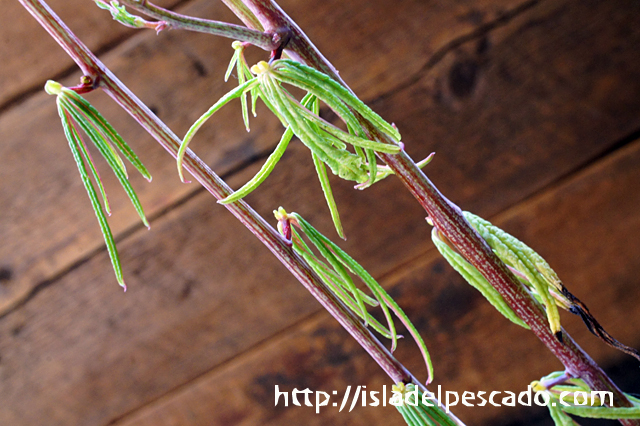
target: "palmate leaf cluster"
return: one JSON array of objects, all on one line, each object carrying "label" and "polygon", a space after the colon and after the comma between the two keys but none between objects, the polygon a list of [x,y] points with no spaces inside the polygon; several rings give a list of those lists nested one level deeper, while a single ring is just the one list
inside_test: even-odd
[{"label": "palmate leaf cluster", "polygon": [[[278,220],[278,228],[285,238],[290,238],[295,252],[302,257],[336,296],[368,325],[382,335],[392,341],[391,350],[396,350],[398,336],[391,312],[401,321],[411,335],[421,351],[428,373],[428,383],[433,379],[433,368],[428,350],[425,343],[416,328],[401,308],[378,282],[357,262],[336,244],[318,231],[297,213],[288,213],[281,207],[273,213]],[[383,325],[367,311],[366,305],[382,308],[388,326]],[[373,293],[373,298],[367,295],[357,287],[350,274],[356,276]],[[302,236],[312,243],[313,249],[306,243]],[[316,255],[313,248],[320,253],[320,257]]]},{"label": "palmate leaf cluster", "polygon": [[[137,156],[118,133],[92,105],[73,90],[66,88],[54,81],[48,81],[45,88],[48,94],[55,95],[59,114],[65,134],[85,188],[89,197],[100,226],[118,283],[126,290],[121,265],[113,236],[105,214],[111,215],[111,211],[106,193],[101,179],[78,128],[84,132],[95,146],[113,171],[132,203],[144,225],[148,228],[149,224],[146,218],[140,201],[129,181],[126,167],[122,159],[114,147],[150,182],[152,177]],[[87,170],[87,165],[99,190],[104,206],[100,201]]]},{"label": "palmate leaf cluster", "polygon": [[[256,176],[230,196],[220,201],[224,204],[239,200],[255,189],[266,179],[282,156],[291,139],[295,134],[309,149],[337,232],[344,239],[344,234],[327,173],[326,167],[341,178],[357,182],[357,189],[363,189],[393,173],[388,167],[377,163],[376,153],[397,154],[402,150],[401,137],[397,129],[374,112],[347,89],[323,73],[292,60],[282,59],[269,63],[262,61],[250,68],[246,63],[243,52],[245,44],[234,41],[235,52],[226,75],[227,80],[235,66],[239,86],[225,95],[194,123],[184,137],[177,159],[179,172],[182,180],[182,161],[187,148],[197,131],[211,116],[232,99],[241,98],[244,124],[249,131],[249,111],[247,94],[251,95],[252,111],[255,117],[256,102],[259,98],[279,119],[286,129],[279,143]],[[369,139],[358,119],[357,114],[370,122],[379,131],[387,135],[395,143],[384,143]],[[346,124],[347,132],[319,117],[320,101],[327,105]],[[285,88],[283,83],[307,91],[305,96],[299,101]],[[423,161],[418,165],[423,166],[429,161]]]}]

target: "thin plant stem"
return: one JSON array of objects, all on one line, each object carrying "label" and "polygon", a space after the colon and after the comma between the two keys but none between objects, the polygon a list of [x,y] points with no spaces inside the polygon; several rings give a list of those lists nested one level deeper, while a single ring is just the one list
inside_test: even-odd
[{"label": "thin plant stem", "polygon": [[[413,383],[423,391],[427,391],[425,386],[411,374],[363,324],[357,316],[347,308],[303,259],[294,252],[291,242],[285,239],[243,200],[223,205],[270,250],[301,283],[376,362],[394,383]],[[109,70],[68,28],[43,0],[18,0],[65,50],[78,65],[90,75],[94,76],[94,85],[101,88],[125,110],[175,158],[181,143],[180,139]],[[209,192],[218,200],[228,197],[233,191],[199,158],[191,150],[187,150],[184,159],[184,168]],[[460,425],[464,424],[449,412],[451,419]]]},{"label": "thin plant stem", "polygon": [[262,25],[255,15],[253,14],[241,0],[221,0],[247,27],[262,31],[263,29]]},{"label": "thin plant stem", "polygon": [[[250,43],[265,50],[272,51],[279,47],[282,38],[278,32],[263,32],[263,31],[229,23],[199,18],[184,15],[165,9],[145,0],[119,0],[119,2],[136,10],[148,16],[164,22],[172,29],[183,29],[215,35]],[[238,9],[240,13],[243,11]]]},{"label": "thin plant stem", "polygon": [[[528,324],[534,333],[562,363],[569,374],[582,379],[594,390],[613,392],[615,406],[628,407],[633,405],[615,384],[563,329],[559,340],[549,329],[546,315],[541,305],[530,296],[519,281],[464,218],[460,209],[441,194],[405,151],[394,155],[378,153],[380,157],[393,171],[426,211],[434,224],[473,266],[488,280],[523,321]],[[243,0],[248,9],[256,16],[266,31],[287,28],[290,32],[290,38],[285,50],[288,56],[327,74],[348,88],[335,69],[310,41],[297,25],[286,14],[279,6],[270,0]],[[363,125],[374,140],[391,143],[387,136],[378,131],[369,123],[360,117]],[[624,425],[640,425],[640,420],[619,420]]]}]

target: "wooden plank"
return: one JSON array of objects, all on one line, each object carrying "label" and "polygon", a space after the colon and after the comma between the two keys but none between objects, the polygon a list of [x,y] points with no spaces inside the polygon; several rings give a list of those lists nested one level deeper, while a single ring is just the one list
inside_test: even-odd
[{"label": "wooden plank", "polygon": [[[468,1],[455,5],[438,5],[420,4],[406,0],[394,2],[393,9],[388,1],[369,2],[364,6],[358,2],[350,2],[346,5],[336,1],[326,1],[317,5],[310,14],[307,6],[294,1],[279,2],[310,34],[319,43],[325,40],[321,49],[339,65],[349,69],[348,76],[354,76],[354,80],[363,80],[362,76],[370,76],[371,80],[384,87],[394,86],[403,73],[412,74],[428,56],[454,38],[502,15],[523,1],[499,0]],[[7,24],[0,28],[0,56],[3,60],[3,66],[0,70],[0,105],[24,92],[43,85],[46,80],[72,67],[73,63],[18,2],[8,2],[3,9]],[[132,36],[136,32],[113,22],[106,11],[101,10],[87,0],[48,0],[48,4],[92,50],[103,50]],[[238,23],[237,19],[222,5],[214,4],[198,10],[200,17]],[[193,2],[173,0],[158,0],[153,3],[166,7],[181,3],[180,12],[193,13]],[[375,85],[363,84],[361,96],[377,96]],[[410,21],[416,16],[422,16],[422,25],[399,26],[393,22]],[[390,55],[400,67],[390,72],[387,59]],[[204,64],[220,57],[218,49],[214,58],[200,58]],[[352,61],[354,51],[361,60]],[[370,22],[379,22],[371,27]]]},{"label": "wooden plank", "polygon": [[[1,423],[18,424],[49,423],[104,424],[198,376],[315,311],[317,305],[297,287],[254,240],[204,194],[154,223],[154,234],[137,234],[120,244],[131,291],[125,297],[117,291],[104,253],[90,260],[60,280],[42,290],[25,305],[0,320],[0,394],[8,403],[0,409]],[[378,276],[429,248],[421,212],[405,192],[391,180],[354,196],[347,185],[337,185],[339,202],[345,212],[350,247],[359,246],[353,254]],[[297,147],[282,161],[299,166],[288,169],[284,163],[251,202],[267,215],[278,202],[309,217],[325,231],[330,230],[310,167],[299,165],[307,155]],[[605,120],[602,128],[594,125],[582,148],[573,143],[586,119],[569,108],[558,111],[558,136],[545,141],[549,146],[547,161],[565,171],[611,145],[626,128],[635,125],[624,114],[616,126]],[[473,151],[462,152],[482,164],[497,158],[530,177],[519,196],[529,194],[559,175],[557,169],[529,170],[523,160],[508,162],[516,148],[533,150],[540,143],[531,136],[549,117],[543,113],[520,117],[521,134],[502,145],[496,144],[494,128],[485,129],[486,145],[477,142]],[[432,88],[445,81],[451,69],[444,66],[427,74],[419,83],[380,101],[380,109],[396,103],[406,122],[398,122],[408,141],[417,140],[433,125],[425,122],[421,128],[407,120],[433,113],[439,97],[425,98],[426,106],[401,100],[434,82]],[[485,215],[506,208],[511,198],[493,194],[501,187],[482,174],[488,185],[481,187],[465,156],[458,155],[460,175],[456,188],[472,188],[455,194],[457,200]],[[523,34],[503,39],[525,51],[539,49],[541,37],[553,40],[578,25],[583,8],[576,6],[555,16],[567,20],[565,27],[528,34],[537,29],[525,19],[505,30],[505,34]],[[608,111],[609,101],[579,90],[563,92],[564,84],[553,79],[556,70],[544,70],[549,79],[548,96],[537,101],[541,112],[570,99],[578,99],[595,111]],[[495,95],[500,86],[495,78],[496,89],[481,91],[448,108],[450,134],[437,146],[429,141],[411,146],[410,151],[438,147],[439,152],[466,132],[454,118],[461,107]],[[625,26],[625,19],[611,19],[615,4],[599,6],[596,24],[589,27],[593,37]],[[515,91],[516,100],[506,96],[514,87],[505,86],[503,102],[494,104],[494,114],[509,116],[515,102],[525,103],[531,93]],[[625,81],[612,68],[583,77],[592,81],[614,80],[613,88],[632,87],[638,80]],[[581,51],[565,40],[552,54],[568,63],[585,61]],[[629,35],[610,56],[637,60],[631,51],[636,29],[631,25]],[[483,76],[488,82],[511,57],[495,57]],[[264,305],[244,307],[236,294],[255,293]],[[60,225],[86,220],[87,228],[96,226],[89,212],[86,218],[61,219]],[[52,174],[68,185],[78,184],[75,174]],[[166,206],[173,193],[157,191],[158,206]],[[439,168],[437,159],[428,174],[439,177],[452,171]],[[59,215],[42,216],[44,225],[72,212],[55,210]],[[158,151],[157,158],[165,158],[164,166],[173,173],[173,163]],[[232,182],[237,186],[254,171],[255,167]],[[161,99],[164,94],[148,91],[149,99]],[[446,343],[448,330],[444,327],[439,342]],[[52,158],[41,147],[43,164]],[[496,52],[510,52],[497,42]],[[551,148],[567,143],[566,151]],[[46,137],[47,127],[35,135]],[[13,194],[9,201],[25,200]],[[48,178],[40,183],[43,187],[54,179]],[[57,189],[59,198],[66,195],[63,189]],[[441,300],[456,295],[445,292]],[[178,302],[186,294],[187,303]],[[505,176],[518,176],[514,170]],[[72,205],[72,198],[61,200]],[[27,402],[23,395],[34,395]],[[502,188],[514,183],[506,180]]]},{"label": "wooden plank", "polygon": [[[347,387],[366,386],[367,391],[382,391],[383,385],[390,386],[389,381],[362,349],[324,312],[283,336],[277,337],[119,422],[117,426],[222,425],[231,423],[244,425],[309,424],[364,425],[402,423],[392,407],[357,407],[349,414],[350,399],[342,414],[338,410]],[[555,268],[571,291],[582,299],[607,329],[624,342],[640,347],[640,332],[635,325],[640,321],[640,312],[637,308],[640,291],[638,245],[640,230],[637,212],[640,207],[640,193],[628,190],[640,181],[640,140],[561,185],[502,214],[495,222],[539,250]],[[384,280],[410,317],[418,324],[432,352],[437,377],[430,389],[459,392],[498,391],[522,392],[529,382],[558,369],[558,363],[529,332],[506,321],[474,290],[470,287],[440,258],[431,253]],[[310,407],[283,407],[283,400],[275,407],[275,385],[287,392],[309,388],[330,393],[336,389],[338,407],[324,407],[318,416]],[[612,350],[592,336],[576,316],[563,313],[563,324],[596,361],[605,366],[628,358]],[[543,412],[541,408],[464,407],[461,403],[452,410],[468,424],[495,424],[495,417],[511,418]],[[424,378],[424,369],[417,351],[408,340],[401,342],[397,355],[413,371]],[[639,392],[638,381],[626,392]],[[629,357],[631,370],[637,369],[637,362]],[[499,403],[507,395],[503,393],[495,399]]]},{"label": "wooden plank", "polygon": [[[0,131],[6,142],[0,147],[2,158],[10,159],[0,171],[0,205],[11,207],[0,225],[0,240],[7,241],[0,250],[5,275],[9,277],[0,288],[0,313],[23,301],[36,286],[65,270],[103,245],[102,239],[63,138],[52,98],[41,93],[0,116]],[[181,32],[167,32],[158,36],[148,31],[132,39],[105,57],[106,62],[178,135],[183,135],[194,120],[233,85],[221,81],[231,51],[228,40]],[[366,26],[362,17],[352,21],[358,26],[350,36],[345,33],[349,23],[340,20],[341,30],[330,37],[323,28],[331,22],[330,12],[342,10],[335,4],[314,5],[314,13],[305,13],[305,5],[291,4],[292,13],[301,15],[302,25],[318,38],[325,37],[341,47],[328,52],[338,65],[352,62],[365,65],[372,73],[362,75],[357,67],[353,75],[345,68],[344,76],[368,96],[376,96],[392,88],[376,76],[386,70],[400,82],[401,71],[378,53],[381,30],[392,40],[405,37],[419,42],[421,57],[411,55],[406,61],[415,60],[418,69],[426,58],[453,38],[468,32],[511,7],[516,7],[521,1],[494,0],[475,5],[445,7],[427,14],[427,5],[414,2],[366,2],[366,19],[378,18],[380,26]],[[223,174],[264,153],[278,140],[282,127],[262,111],[260,120],[254,120],[249,135],[243,129],[236,104],[221,111],[212,124],[203,128],[193,146],[218,173]],[[174,162],[136,125],[100,93],[89,97],[140,154],[155,179],[150,186],[134,176],[134,184],[147,211],[151,216],[166,209],[197,188],[183,185],[176,178]],[[139,225],[138,218],[112,177],[103,173],[114,211],[110,224],[116,235]],[[216,2],[199,1],[188,5],[182,12],[199,16],[223,16],[224,6]],[[415,25],[405,28],[387,20],[391,10],[400,23],[418,16],[428,16],[429,25]],[[464,10],[477,12],[479,19],[473,22],[460,17]],[[67,85],[77,84],[78,74],[64,80]],[[60,205],[80,207],[60,211]],[[348,8],[359,6],[351,1]],[[311,19],[317,12],[318,22]],[[71,228],[75,230],[72,236],[67,232]],[[389,117],[400,117],[397,112]]]},{"label": "wooden plank", "polygon": [[[3,2],[3,16],[6,22],[0,29],[0,57],[4,63],[0,71],[0,106],[37,86],[42,87],[47,79],[64,72],[73,66],[73,62],[22,6],[19,2]],[[109,13],[100,9],[88,1],[76,0],[48,0],[47,4],[63,18],[65,22],[79,38],[83,40],[92,50],[102,50],[131,36],[135,31],[118,24],[109,18]],[[178,2],[174,0],[158,0],[158,4],[164,7],[170,7]]]},{"label": "wooden plank", "polygon": [[[639,128],[637,108],[633,106],[640,90],[640,76],[634,64],[639,59],[631,46],[639,42],[640,11],[635,3],[626,1],[603,4],[593,1],[577,5],[569,1],[542,3],[515,18],[510,24],[496,29],[474,43],[470,42],[451,52],[409,89],[406,97],[388,96],[371,105],[380,113],[397,121],[407,144],[409,153],[419,159],[433,151],[437,152],[438,161],[434,161],[427,172],[442,192],[468,210],[479,210],[488,203],[491,214],[524,198],[529,194],[609,149],[603,140],[622,140]],[[398,120],[391,110],[403,113]]]}]

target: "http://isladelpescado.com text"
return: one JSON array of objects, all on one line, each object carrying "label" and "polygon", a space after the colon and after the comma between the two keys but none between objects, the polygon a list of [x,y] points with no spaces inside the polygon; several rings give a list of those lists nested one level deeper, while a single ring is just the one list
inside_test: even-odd
[{"label": "http://isladelpescado.com text", "polygon": [[[316,414],[320,412],[321,407],[338,407],[341,413],[346,406],[350,412],[357,406],[368,407],[410,405],[417,404],[418,393],[417,389],[403,393],[390,389],[383,385],[381,390],[368,390],[366,386],[348,386],[343,392],[312,390],[308,388],[300,390],[296,388],[290,391],[280,390],[279,385],[275,385],[275,406],[283,406],[314,407]],[[470,407],[480,407],[490,405],[498,407],[505,406],[515,407],[516,405],[529,406],[536,405],[541,406],[556,405],[546,392],[534,391],[529,385],[526,391],[518,393],[507,391],[465,391],[461,393],[454,391],[444,391],[439,384],[436,392],[425,392],[420,395],[420,402],[426,406],[438,406],[450,413],[450,408],[459,405]],[[559,395],[558,404],[566,406],[573,405],[584,406],[589,405],[590,401],[612,402],[613,396],[611,392],[599,391],[592,391],[590,394],[586,392],[564,392]]]}]

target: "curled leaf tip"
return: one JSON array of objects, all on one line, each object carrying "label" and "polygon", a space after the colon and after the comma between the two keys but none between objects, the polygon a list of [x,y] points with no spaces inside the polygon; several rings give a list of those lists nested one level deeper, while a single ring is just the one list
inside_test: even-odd
[{"label": "curled leaf tip", "polygon": [[55,81],[51,80],[48,80],[45,85],[45,91],[50,95],[58,95],[61,93],[63,86],[59,83]]},{"label": "curled leaf tip", "polygon": [[184,151],[186,151],[186,146],[184,150],[181,148],[178,154],[177,159],[177,165],[179,177],[182,183],[191,183],[191,181],[187,180],[185,180],[183,168],[183,164]]}]

